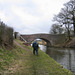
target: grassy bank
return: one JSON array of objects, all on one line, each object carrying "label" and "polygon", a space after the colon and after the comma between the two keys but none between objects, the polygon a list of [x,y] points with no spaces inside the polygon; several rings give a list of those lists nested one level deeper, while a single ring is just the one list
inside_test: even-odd
[{"label": "grassy bank", "polygon": [[15,47],[11,50],[5,50],[1,48],[0,49],[0,74],[2,75],[6,74],[4,75],[72,75],[72,73],[68,70],[61,67],[63,66],[60,65],[46,54],[40,50],[39,51],[39,55],[37,56],[32,54],[32,48],[30,47],[24,46],[21,41],[17,41],[19,40],[16,41],[23,47],[20,47],[15,44]]},{"label": "grassy bank", "polygon": [[75,48],[75,37],[71,37],[71,39],[70,40],[66,39],[64,43],[55,45],[52,47],[58,48],[62,47],[63,48]]}]

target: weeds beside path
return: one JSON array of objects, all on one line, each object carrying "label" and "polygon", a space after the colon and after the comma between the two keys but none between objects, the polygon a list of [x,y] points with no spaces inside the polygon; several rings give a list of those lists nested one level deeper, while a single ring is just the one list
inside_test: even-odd
[{"label": "weeds beside path", "polygon": [[30,47],[26,47],[28,46],[23,45],[21,41],[17,40],[18,41],[14,41],[15,43],[16,48],[12,51],[16,53],[14,55],[15,57],[14,58],[12,57],[14,59],[10,65],[9,65],[8,69],[4,71],[5,75],[74,75],[68,70],[61,67],[63,66],[60,65],[46,54],[40,50],[39,51],[39,55],[38,56],[34,55],[33,56],[32,48]]}]

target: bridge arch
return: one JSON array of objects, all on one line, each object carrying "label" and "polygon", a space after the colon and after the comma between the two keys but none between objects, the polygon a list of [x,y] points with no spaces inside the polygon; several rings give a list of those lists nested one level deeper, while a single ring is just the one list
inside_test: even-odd
[{"label": "bridge arch", "polygon": [[[21,40],[26,41],[30,43],[36,39],[41,39],[47,42],[47,46],[51,46],[63,43],[64,42],[66,38],[64,34],[58,35],[45,34],[33,34],[29,35],[20,35],[20,39],[23,39]],[[61,39],[62,39],[62,40],[61,41]]]},{"label": "bridge arch", "polygon": [[48,40],[44,38],[38,38],[44,40],[47,44],[47,46],[51,46],[51,42]]},{"label": "bridge arch", "polygon": [[31,41],[31,42],[37,39],[45,40],[44,41],[48,44],[46,45],[47,47],[51,46],[51,42],[48,40],[44,38],[36,38]]},{"label": "bridge arch", "polygon": [[[46,46],[51,46],[51,43],[50,40],[46,39],[45,37],[40,37],[40,36],[37,37],[37,36],[33,37],[32,39],[31,36],[26,36],[24,37],[24,36],[20,36],[21,41],[22,40],[29,43],[32,43],[34,40],[36,40],[36,39],[41,39],[41,40],[44,40],[47,43]],[[29,38],[30,37],[30,38]]]}]

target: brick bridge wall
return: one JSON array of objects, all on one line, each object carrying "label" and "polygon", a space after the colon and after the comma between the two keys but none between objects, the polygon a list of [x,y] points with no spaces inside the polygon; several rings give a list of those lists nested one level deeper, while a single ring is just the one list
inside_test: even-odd
[{"label": "brick bridge wall", "polygon": [[23,38],[20,38],[20,39],[24,38],[27,42],[31,42],[35,40],[36,39],[41,39],[45,41],[46,41],[48,46],[51,45],[53,45],[60,44],[64,42],[66,38],[64,34],[58,35],[45,34],[34,34],[30,35],[19,35]]}]

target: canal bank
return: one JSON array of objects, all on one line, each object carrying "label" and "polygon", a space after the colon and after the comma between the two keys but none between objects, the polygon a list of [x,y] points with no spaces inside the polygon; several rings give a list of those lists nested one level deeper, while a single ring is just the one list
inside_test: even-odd
[{"label": "canal bank", "polygon": [[52,47],[59,48],[75,48],[75,37],[71,37],[71,39],[70,40],[66,39],[64,43],[55,45]]},{"label": "canal bank", "polygon": [[[39,55],[38,56],[34,55],[33,54],[32,48],[30,47],[28,47],[22,44],[22,42],[18,40],[19,41],[15,42],[15,46],[11,51],[7,50],[5,51],[2,49],[0,49],[1,51],[0,52],[2,53],[1,56],[1,60],[3,61],[0,61],[1,62],[4,62],[0,64],[1,68],[0,66],[0,74],[3,75],[73,75],[69,70],[65,69],[59,64],[50,57],[45,53],[39,49]],[[10,62],[9,60],[10,58]]]},{"label": "canal bank", "polygon": [[[25,54],[24,56],[26,57],[28,61],[27,62],[26,66],[24,67],[28,66],[31,67],[27,69],[31,72],[25,74],[27,74],[27,75],[31,74],[32,75],[73,75],[73,73],[68,70],[64,68],[62,68],[64,67],[59,64],[54,60],[50,57],[48,56],[50,55],[48,55],[44,52],[40,50],[40,47],[39,50],[39,55],[38,56],[34,55],[33,56],[33,52],[31,46],[30,47],[23,45],[21,41],[18,40],[17,42],[25,48],[28,48],[24,50],[27,50],[27,54],[26,52],[27,55],[27,58]],[[25,72],[25,71],[24,70],[24,72]]]},{"label": "canal bank", "polygon": [[74,75],[75,75],[75,48],[57,48],[51,47],[47,47],[43,45],[40,45],[40,49],[43,51],[56,61],[60,64],[65,68],[71,71],[71,73],[72,71]]},{"label": "canal bank", "polygon": [[[19,64],[23,66],[21,67],[25,67],[24,68],[22,71],[22,73],[24,73],[26,75],[72,75],[72,74],[69,70],[65,69],[59,64],[50,57],[48,56],[50,55],[48,55],[39,49],[39,55],[38,56],[34,55],[33,54],[32,48],[30,47],[28,47],[22,44],[22,42],[18,40],[17,42],[22,46],[21,49],[22,47],[21,51],[22,51],[20,55],[22,54],[23,55],[19,57],[22,57],[18,59],[23,61],[22,64]],[[24,49],[25,47],[27,49]],[[21,71],[19,72],[20,74],[21,72]],[[24,48],[22,48],[23,46]],[[22,65],[23,63],[24,65]]]}]

